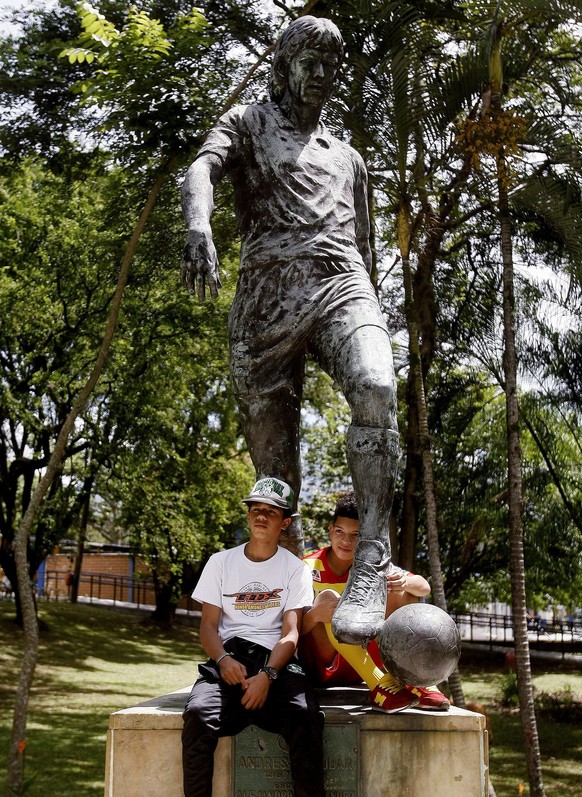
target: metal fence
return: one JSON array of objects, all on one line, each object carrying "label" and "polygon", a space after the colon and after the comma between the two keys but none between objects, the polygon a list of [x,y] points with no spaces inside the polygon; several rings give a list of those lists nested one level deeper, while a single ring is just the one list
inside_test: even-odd
[{"label": "metal fence", "polygon": [[[500,646],[513,647],[514,640],[512,616],[479,612],[456,613],[450,612],[457,625],[463,641],[487,644],[491,647]],[[549,622],[533,618],[528,623],[528,637],[530,648],[534,649],[565,653],[582,652],[582,623],[578,620]]]},{"label": "metal fence", "polygon": [[[153,581],[146,578],[131,576],[96,573],[82,573],[79,580],[78,591],[78,597],[88,598],[89,602],[98,601],[108,601],[114,603],[128,603],[138,607],[143,606],[155,605],[155,590]],[[47,570],[44,575],[44,582],[39,591],[41,597],[51,600],[66,599],[70,597],[71,589],[71,576],[67,571]]]},{"label": "metal fence", "polygon": [[[78,597],[86,599],[90,603],[105,602],[113,604],[129,604],[137,608],[155,606],[155,586],[153,580],[140,576],[115,575],[99,573],[81,573],[78,589]],[[68,571],[46,570],[43,585],[39,585],[39,597],[49,600],[66,600],[70,598],[71,589]],[[200,605],[184,595],[178,606],[189,614],[199,611]]]},{"label": "metal fence", "polygon": [[[80,578],[78,595],[90,602],[127,603],[137,608],[155,606],[155,590],[153,580],[138,576],[113,575],[98,573],[83,573]],[[498,646],[512,648],[514,641],[512,617],[508,615],[479,612],[450,612],[456,623],[463,641],[487,645],[491,648]],[[528,624],[528,636],[530,648],[562,653],[582,653],[582,624],[581,620],[548,622],[533,617]],[[66,599],[71,596],[66,571],[47,570],[45,574],[44,584],[39,586],[39,596],[48,599]],[[189,614],[199,611],[200,607],[191,598],[183,597],[178,607]]]}]

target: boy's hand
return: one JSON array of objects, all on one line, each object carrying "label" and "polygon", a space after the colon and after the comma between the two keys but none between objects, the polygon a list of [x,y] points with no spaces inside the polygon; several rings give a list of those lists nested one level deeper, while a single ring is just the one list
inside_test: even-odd
[{"label": "boy's hand", "polygon": [[271,683],[269,676],[265,672],[261,672],[256,675],[249,678],[242,683],[244,693],[241,702],[243,706],[249,710],[253,710],[261,708],[266,701]]},{"label": "boy's hand", "polygon": [[339,602],[339,595],[330,589],[326,589],[319,594],[318,599],[315,605],[309,609],[309,613],[315,623],[331,623],[333,614]]},{"label": "boy's hand", "polygon": [[407,584],[407,573],[394,573],[387,576],[387,585],[388,591],[397,592],[401,593],[406,592]]},{"label": "boy's hand", "polygon": [[246,668],[232,656],[225,656],[220,662],[219,667],[221,678],[224,682],[230,685],[244,684],[247,674]]}]

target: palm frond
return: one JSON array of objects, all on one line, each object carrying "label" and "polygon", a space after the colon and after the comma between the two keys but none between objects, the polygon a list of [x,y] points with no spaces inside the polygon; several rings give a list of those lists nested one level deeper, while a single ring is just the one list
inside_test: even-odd
[{"label": "palm frond", "polygon": [[557,255],[561,255],[569,261],[572,272],[578,283],[582,282],[582,204],[578,190],[567,177],[554,173],[541,176],[535,175],[523,182],[511,196],[512,207],[519,218],[529,226],[529,233],[532,238],[547,249],[555,246]]}]

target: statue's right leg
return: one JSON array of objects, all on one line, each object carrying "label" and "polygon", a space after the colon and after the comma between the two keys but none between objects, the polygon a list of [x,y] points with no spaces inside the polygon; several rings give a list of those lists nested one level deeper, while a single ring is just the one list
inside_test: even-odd
[{"label": "statue's right leg", "polygon": [[299,452],[299,433],[300,399],[291,389],[281,388],[270,392],[256,395],[237,396],[245,437],[258,478],[269,476],[281,478],[292,486],[297,496],[301,485],[301,472]]},{"label": "statue's right leg", "polygon": [[[301,473],[299,439],[300,415],[306,346],[305,336],[309,327],[309,316],[299,295],[292,292],[298,277],[294,268],[275,265],[268,269],[251,269],[240,274],[236,294],[229,317],[230,370],[233,390],[240,412],[245,438],[258,478],[266,476],[279,477],[290,485],[295,493],[295,511],[301,486]],[[297,555],[303,553],[303,538],[300,518],[297,514],[279,541]]]},{"label": "statue's right leg", "polygon": [[[269,392],[256,395],[237,396],[245,437],[256,472],[257,479],[269,476],[280,478],[289,484],[295,492],[295,511],[301,484],[301,466],[299,441],[300,397],[289,385]],[[303,556],[303,536],[300,516],[295,514],[289,527],[281,534],[280,544],[299,556]]]}]

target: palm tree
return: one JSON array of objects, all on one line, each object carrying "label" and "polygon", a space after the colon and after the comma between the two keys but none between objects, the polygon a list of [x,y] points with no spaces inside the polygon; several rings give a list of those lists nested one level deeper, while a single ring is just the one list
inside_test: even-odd
[{"label": "palm tree", "polygon": [[[510,566],[523,728],[532,794],[543,795],[539,747],[533,705],[527,636],[523,536],[521,524],[522,497],[517,396],[517,366],[511,223],[517,206],[540,224],[553,214],[553,223],[564,239],[573,225],[566,221],[563,202],[543,207],[539,175],[526,170],[519,187],[510,193],[508,155],[525,128],[521,118],[501,109],[500,41],[504,28],[494,5],[484,9],[495,21],[489,58],[478,38],[484,27],[483,6],[447,6],[448,20],[424,17],[418,6],[378,2],[372,10],[374,21],[368,28],[352,7],[348,13],[337,12],[339,26],[352,37],[351,85],[345,96],[346,118],[374,175],[376,190],[385,196],[386,219],[397,219],[395,234],[404,276],[405,310],[409,343],[408,460],[415,461],[417,448],[421,459],[433,589],[436,599],[445,605],[439,556],[438,513],[432,463],[427,404],[427,379],[434,355],[436,327],[434,274],[446,236],[462,234],[466,221],[496,207],[499,221],[503,270],[504,385],[506,398],[509,498]],[[510,74],[515,85],[523,85],[527,102],[534,104],[537,96],[528,82],[534,68],[548,76],[550,57],[540,46],[565,19],[564,14],[580,4],[526,3],[511,6],[514,19],[520,13],[520,23],[513,27],[517,41]],[[463,204],[471,188],[468,178],[477,153],[466,146],[456,167],[452,168],[451,124],[464,118],[483,133],[486,120],[485,147],[496,122],[498,148],[495,152],[498,200],[479,198]],[[551,183],[557,195],[564,186],[558,174]],[[572,97],[561,86],[564,102],[572,102]],[[486,86],[485,105],[479,100]]]},{"label": "palm tree", "polygon": [[[510,564],[514,642],[520,704],[520,712],[531,795],[538,797],[545,797],[542,775],[540,746],[535,713],[527,628],[527,611],[522,517],[523,499],[518,399],[517,392],[517,366],[514,268],[510,208],[508,192],[510,179],[506,152],[510,145],[507,137],[496,153],[498,204],[503,272],[503,322],[507,449],[508,483],[508,521],[510,536]],[[501,48],[504,24],[496,15],[491,31],[491,45],[488,89],[485,95],[483,114],[490,113],[491,118],[497,122],[501,119],[502,75]]]},{"label": "palm tree", "polygon": [[[531,796],[545,797],[542,775],[540,746],[535,713],[528,640],[524,539],[522,515],[524,501],[521,468],[520,419],[518,397],[518,364],[513,221],[510,191],[514,178],[508,159],[519,150],[518,143],[526,138],[525,118],[513,110],[504,110],[502,106],[504,91],[502,44],[507,31],[537,27],[545,35],[567,20],[567,15],[576,11],[578,4],[532,4],[525,2],[503,8],[501,3],[496,4],[489,29],[488,66],[488,81],[483,95],[479,119],[467,121],[465,132],[472,127],[480,142],[473,153],[485,152],[494,158],[497,192],[497,210],[500,234],[502,273],[503,357],[503,380],[506,408],[508,526],[510,537],[510,566],[514,641],[522,728]],[[523,207],[529,197],[539,204],[539,195],[533,190],[539,174],[522,180],[522,189],[517,195]],[[540,54],[532,47],[521,54],[521,73]],[[563,227],[565,222],[563,213],[559,220]]]},{"label": "palm tree", "polygon": [[[442,103],[427,102],[425,75],[434,47],[433,33],[438,24],[430,25],[417,10],[394,3],[383,3],[381,13],[376,12],[376,24],[370,29],[364,27],[364,42],[361,29],[348,28],[354,40],[348,43],[348,50],[355,54],[351,65],[351,83],[344,100],[348,110],[346,120],[354,134],[354,141],[375,173],[374,186],[388,199],[389,211],[397,217],[397,242],[402,266],[409,351],[407,455],[408,485],[414,478],[417,449],[420,453],[429,545],[430,572],[434,604],[447,611],[447,604],[440,557],[437,498],[429,430],[426,379],[433,356],[435,332],[435,315],[432,301],[434,268],[437,255],[447,230],[446,221],[470,172],[470,159],[466,158],[451,181],[448,200],[435,209],[424,186],[426,131],[436,128],[443,115]],[[398,556],[399,565],[411,566],[414,545],[411,534],[406,534]],[[449,681],[455,704],[464,706],[464,698],[458,669]],[[416,517],[408,513],[408,530],[416,532]],[[388,152],[392,168],[387,168],[384,160]],[[450,12],[444,12],[439,24],[444,24]],[[413,270],[413,251],[416,255],[416,271]],[[346,31],[343,17],[339,24]]]}]

